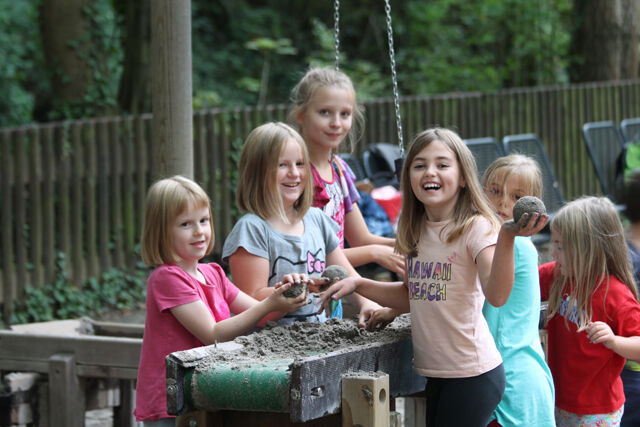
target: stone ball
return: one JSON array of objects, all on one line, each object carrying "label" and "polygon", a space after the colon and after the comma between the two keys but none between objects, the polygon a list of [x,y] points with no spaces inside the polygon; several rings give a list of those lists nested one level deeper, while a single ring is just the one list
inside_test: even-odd
[{"label": "stone ball", "polygon": [[330,279],[331,283],[335,281],[344,279],[344,278],[348,277],[348,273],[342,266],[338,265],[330,265],[323,271],[322,276]]},{"label": "stone ball", "polygon": [[517,223],[522,215],[522,214],[527,213],[531,214],[535,213],[544,214],[546,213],[546,208],[543,202],[538,198],[534,196],[524,196],[518,200],[515,204],[513,208],[513,220]]},{"label": "stone ball", "polygon": [[291,287],[283,292],[283,295],[288,298],[294,298],[302,294],[307,292],[307,287],[308,289],[307,283],[300,282],[302,283],[295,284],[295,283],[291,285]]}]

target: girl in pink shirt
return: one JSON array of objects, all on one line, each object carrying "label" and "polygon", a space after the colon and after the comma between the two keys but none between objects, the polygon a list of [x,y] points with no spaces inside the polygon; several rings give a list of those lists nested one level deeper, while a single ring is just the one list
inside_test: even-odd
[{"label": "girl in pink shirt", "polygon": [[176,176],[156,182],[150,188],[147,197],[141,244],[143,262],[155,268],[148,278],[147,285],[145,328],[137,380],[135,417],[146,426],[174,426],[176,420],[167,413],[165,358],[170,353],[204,345],[231,340],[274,316],[297,309],[306,304],[305,294],[295,298],[287,298],[282,294],[294,282],[307,281],[305,275],[294,274],[286,275],[270,296],[262,301],[258,301],[240,291],[227,279],[221,267],[214,263],[199,263],[200,259],[209,254],[214,245],[209,198],[201,187],[191,180],[181,176]]},{"label": "girl in pink shirt", "polygon": [[364,279],[348,278],[331,286],[326,294],[338,298],[355,291],[390,308],[375,311],[368,323],[371,329],[386,321],[398,311],[411,313],[415,371],[427,378],[426,395],[427,412],[426,421],[428,426],[486,426],[504,391],[505,377],[502,361],[482,312],[485,299],[498,308],[508,300],[514,278],[514,241],[516,236],[531,235],[542,230],[549,216],[524,214],[517,224],[511,220],[500,225],[481,188],[473,155],[456,133],[448,129],[434,128],[422,132],[412,142],[402,169],[401,188],[404,195],[395,250],[408,257],[404,283],[382,283]]}]

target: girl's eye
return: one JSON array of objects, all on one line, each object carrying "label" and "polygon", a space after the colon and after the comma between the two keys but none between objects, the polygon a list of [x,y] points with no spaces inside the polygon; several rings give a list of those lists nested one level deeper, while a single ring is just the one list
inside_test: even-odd
[{"label": "girl's eye", "polygon": [[449,167],[449,165],[445,163],[442,163],[437,166],[440,168],[445,168]]},{"label": "girl's eye", "polygon": [[208,217],[206,218],[202,218],[200,221],[200,223],[205,224],[209,222],[209,218]]},{"label": "girl's eye", "polygon": [[324,109],[322,109],[318,112],[322,115],[324,115],[328,114],[328,110]]},{"label": "girl's eye", "polygon": [[184,222],[179,225],[184,228],[184,227],[188,227],[190,223],[188,222]]},{"label": "girl's eye", "polygon": [[496,195],[500,195],[500,190],[496,189],[492,189],[490,190],[491,194],[498,196]]},{"label": "girl's eye", "polygon": [[348,117],[351,116],[351,113],[349,112],[343,112],[340,114],[344,117]]},{"label": "girl's eye", "polygon": [[296,162],[296,166],[301,167],[302,167],[306,164],[302,161],[298,161],[300,162]]},{"label": "girl's eye", "polygon": [[413,169],[423,169],[425,167],[424,164],[420,163],[417,163],[413,165]]}]

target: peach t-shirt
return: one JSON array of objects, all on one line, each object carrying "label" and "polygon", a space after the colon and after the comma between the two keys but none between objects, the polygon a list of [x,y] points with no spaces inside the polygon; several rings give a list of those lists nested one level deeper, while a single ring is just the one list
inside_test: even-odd
[{"label": "peach t-shirt", "polygon": [[414,367],[417,373],[423,376],[445,378],[459,378],[476,376],[487,372],[500,365],[502,361],[482,312],[484,297],[478,275],[476,258],[483,249],[497,243],[497,234],[491,231],[491,223],[485,218],[478,216],[466,232],[450,243],[446,243],[447,229],[440,239],[440,230],[451,224],[451,220],[442,222],[426,222],[420,237],[417,256],[407,258],[409,295],[412,324],[412,334],[414,350]]}]

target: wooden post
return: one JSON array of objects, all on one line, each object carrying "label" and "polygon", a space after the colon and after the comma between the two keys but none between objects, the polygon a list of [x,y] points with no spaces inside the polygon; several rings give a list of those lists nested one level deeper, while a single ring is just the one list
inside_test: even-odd
[{"label": "wooden post", "polygon": [[83,427],[85,414],[85,401],[84,390],[77,374],[76,360],[74,355],[70,354],[53,354],[49,360],[49,391],[50,427]]},{"label": "wooden post", "polygon": [[152,101],[153,121],[152,132],[153,144],[151,170],[153,180],[179,174],[193,178],[193,121],[192,98],[191,9],[191,0],[153,0],[151,4],[151,26]]},{"label": "wooden post", "polygon": [[389,392],[389,375],[381,372],[353,372],[342,375],[342,426],[347,427],[358,426],[385,427],[389,426],[390,418],[389,401],[390,397]]}]

